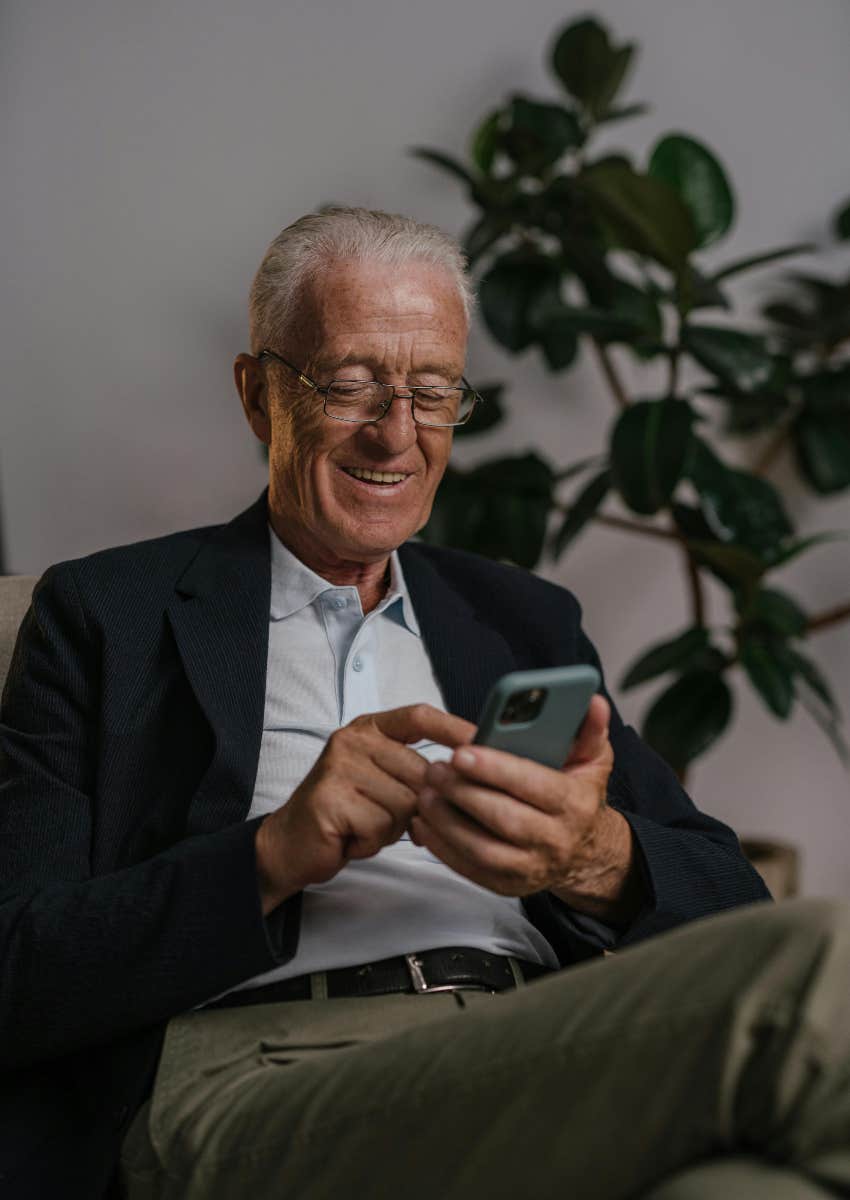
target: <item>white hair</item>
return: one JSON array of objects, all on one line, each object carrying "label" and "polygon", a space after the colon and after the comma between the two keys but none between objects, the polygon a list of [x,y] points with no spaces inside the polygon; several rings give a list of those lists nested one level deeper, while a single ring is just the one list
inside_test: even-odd
[{"label": "white hair", "polygon": [[467,274],[467,262],[457,242],[437,227],[401,215],[354,207],[326,206],[313,213],[305,215],[284,229],[270,244],[252,283],[249,304],[251,351],[256,354],[265,347],[279,347],[293,317],[305,286],[333,260],[369,261],[397,266],[412,262],[425,263],[443,269],[457,288],[468,322],[474,305],[474,293]]}]

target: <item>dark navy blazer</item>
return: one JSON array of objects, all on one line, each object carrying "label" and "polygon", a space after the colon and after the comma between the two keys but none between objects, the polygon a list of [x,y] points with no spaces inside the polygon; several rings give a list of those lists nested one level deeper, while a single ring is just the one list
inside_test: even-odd
[{"label": "dark navy blazer", "polygon": [[[233,521],[116,548],[50,567],[38,581],[16,643],[0,711],[0,1191],[9,1200],[51,1197],[86,1200],[115,1194],[115,1166],[123,1133],[151,1088],[166,1023],[171,1017],[291,958],[297,947],[301,895],[294,896],[264,920],[256,881],[254,839],[259,818],[248,820],[262,734],[270,595],[270,553],[265,492]],[[600,664],[580,625],[580,606],[571,594],[524,571],[458,552],[408,542],[399,553],[427,648],[449,710],[475,722],[490,683],[510,669],[585,662]],[[622,946],[692,919],[768,896],[729,828],[698,812],[667,766],[622,721],[613,706],[610,734],[616,758],[608,793],[633,827],[648,899],[645,909],[617,938]],[[564,903],[545,891],[522,899],[526,914],[552,944],[563,967],[600,953],[592,936],[584,936]]]}]

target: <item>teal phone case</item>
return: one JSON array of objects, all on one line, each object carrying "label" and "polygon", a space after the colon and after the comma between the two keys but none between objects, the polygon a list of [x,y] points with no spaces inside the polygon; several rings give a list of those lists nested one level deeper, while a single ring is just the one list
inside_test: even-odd
[{"label": "teal phone case", "polygon": [[[484,705],[474,743],[491,746],[557,768],[564,765],[575,736],[582,723],[592,696],[599,688],[601,681],[599,672],[591,665],[571,666],[512,672],[499,679],[491,690]],[[532,720],[504,725],[500,720],[509,699],[517,693],[545,688],[542,706]]]}]

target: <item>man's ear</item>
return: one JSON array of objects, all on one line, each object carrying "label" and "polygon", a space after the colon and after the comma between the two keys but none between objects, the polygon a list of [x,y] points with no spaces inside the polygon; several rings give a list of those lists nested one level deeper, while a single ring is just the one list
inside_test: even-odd
[{"label": "man's ear", "polygon": [[239,353],[234,362],[234,381],[247,419],[256,437],[267,445],[271,444],[271,431],[268,413],[268,392],[264,369],[256,357],[247,353]]}]

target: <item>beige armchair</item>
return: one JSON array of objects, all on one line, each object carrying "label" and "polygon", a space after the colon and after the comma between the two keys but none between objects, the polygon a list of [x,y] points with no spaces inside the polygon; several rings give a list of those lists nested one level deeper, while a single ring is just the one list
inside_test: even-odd
[{"label": "beige armchair", "polygon": [[0,576],[0,694],[3,689],[19,627],[25,613],[29,606],[33,589],[39,576],[17,575],[19,576]]}]

